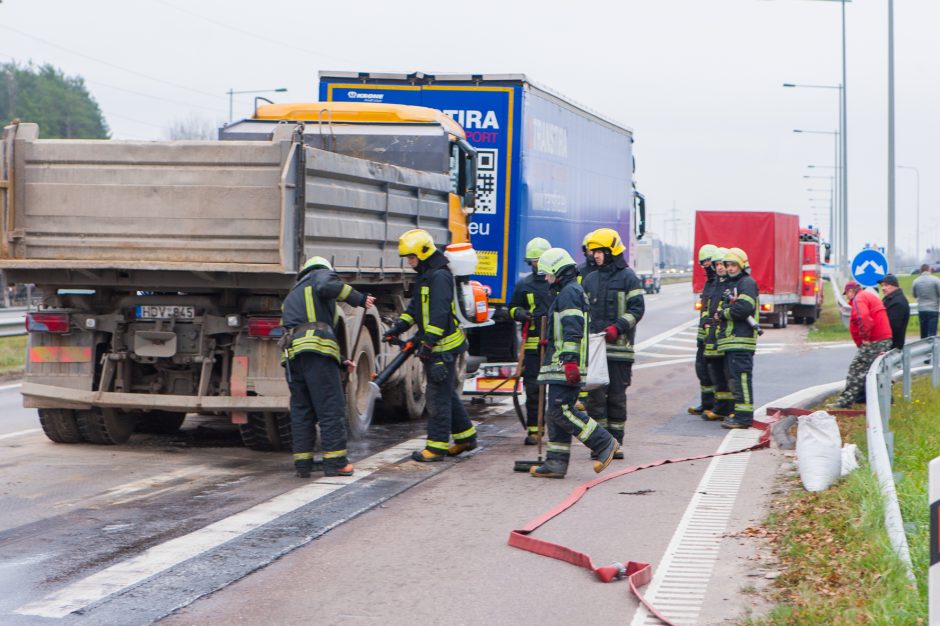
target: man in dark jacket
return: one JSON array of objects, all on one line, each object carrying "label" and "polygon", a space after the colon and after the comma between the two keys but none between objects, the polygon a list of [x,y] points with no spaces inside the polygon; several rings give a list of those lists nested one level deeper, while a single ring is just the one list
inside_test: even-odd
[{"label": "man in dark jacket", "polygon": [[727,278],[727,272],[724,262],[725,256],[729,253],[727,248],[717,248],[712,257],[712,264],[716,274],[716,279],[709,294],[705,325],[705,336],[703,344],[703,354],[708,372],[709,379],[714,389],[714,405],[712,409],[705,410],[701,416],[704,420],[713,421],[722,421],[730,417],[734,410],[734,396],[730,388],[725,369],[725,355],[717,349],[719,323],[715,321],[715,314],[722,302],[722,296]]},{"label": "man in dark jacket", "polygon": [[724,355],[726,376],[734,398],[734,415],[721,422],[723,428],[734,429],[751,427],[753,419],[753,360],[757,342],[757,323],[755,317],[759,310],[759,296],[758,285],[749,274],[750,267],[746,253],[741,248],[732,248],[723,256],[728,278],[722,284],[721,303],[714,317],[719,323],[717,331],[717,349]]},{"label": "man in dark jacket", "polygon": [[578,392],[586,375],[588,354],[588,306],[584,292],[578,281],[578,273],[574,261],[568,252],[560,248],[551,248],[541,256],[538,267],[551,285],[555,297],[549,309],[548,335],[543,339],[546,349],[538,379],[539,384],[548,386],[547,422],[549,439],[546,462],[530,469],[531,476],[560,479],[565,477],[570,457],[570,442],[574,435],[595,454],[594,471],[598,473],[608,466],[619,446],[609,432],[583,411],[577,408]]},{"label": "man in dark jacket", "polygon": [[[427,382],[428,435],[425,449],[412,453],[412,459],[421,462],[442,461],[445,455],[456,456],[462,452],[476,448],[476,430],[472,424],[456,388],[456,358],[467,349],[467,341],[454,312],[454,280],[445,255],[437,249],[430,234],[423,229],[413,229],[403,234],[399,241],[399,256],[406,258],[410,266],[418,272],[413,295],[406,310],[399,319],[382,337],[386,342],[394,339],[414,325],[418,327],[416,338],[419,346],[415,355],[424,363]],[[454,445],[448,445],[452,436]]]},{"label": "man in dark jacket", "polygon": [[552,246],[544,238],[535,238],[528,242],[525,252],[525,260],[532,268],[531,274],[520,280],[515,286],[512,298],[509,303],[509,314],[511,318],[523,324],[526,331],[523,366],[523,382],[526,395],[526,415],[527,435],[524,441],[525,445],[537,445],[539,436],[538,415],[539,387],[537,381],[539,366],[539,343],[541,328],[541,319],[546,316],[552,300],[549,285],[544,276],[537,271],[538,261],[542,254]]},{"label": "man in dark jacket", "polygon": [[898,282],[896,276],[892,274],[886,274],[879,282],[882,288],[884,295],[882,299],[888,317],[892,335],[892,348],[899,349],[903,348],[910,316],[910,305]]},{"label": "man in dark jacket", "polygon": [[353,465],[348,463],[345,403],[340,374],[341,364],[351,369],[355,365],[342,359],[335,332],[340,313],[335,305],[337,301],[369,309],[375,298],[358,292],[339,278],[327,260],[321,257],[312,257],[305,264],[283,304],[282,325],[286,330],[283,343],[288,373],[293,454],[295,469],[299,477],[309,477],[313,467],[313,451],[316,435],[316,423],[319,422],[322,441],[324,474],[328,476],[353,475]]},{"label": "man in dark jacket", "polygon": [[[588,412],[622,444],[627,416],[627,402],[626,391],[631,383],[634,354],[633,346],[636,329],[645,312],[644,289],[641,281],[627,265],[623,255],[625,247],[618,233],[612,229],[602,228],[591,233],[586,244],[594,256],[597,269],[584,279],[583,286],[590,305],[590,333],[605,332],[609,385],[589,392]],[[624,458],[620,452],[615,458]]]}]

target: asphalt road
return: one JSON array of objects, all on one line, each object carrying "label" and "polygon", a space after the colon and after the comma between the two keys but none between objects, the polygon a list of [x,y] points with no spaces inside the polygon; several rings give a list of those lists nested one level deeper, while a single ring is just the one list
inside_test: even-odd
[{"label": "asphalt road", "polygon": [[[166,623],[281,623],[392,624],[422,621],[475,624],[570,623],[586,613],[606,621],[624,623],[637,607],[622,585],[600,585],[572,567],[506,547],[509,530],[542,512],[582,481],[593,477],[584,448],[576,450],[568,480],[540,481],[510,471],[514,459],[534,457],[534,449],[521,446],[520,427],[505,402],[473,407],[484,448],[467,459],[428,466],[400,460],[422,445],[423,424],[379,424],[367,440],[350,445],[359,473],[350,479],[299,480],[293,477],[289,455],[252,452],[241,447],[232,427],[211,418],[190,416],[180,436],[136,435],[124,446],[55,445],[39,433],[35,411],[20,409],[17,388],[0,388],[0,622],[14,624],[67,623],[144,624],[165,618]],[[637,343],[642,346],[630,395],[627,464],[714,451],[727,432],[684,412],[698,397],[691,362],[694,352],[692,299],[688,284],[678,284],[647,298],[647,316],[639,327]],[[659,562],[707,466],[699,461],[613,480],[571,514],[550,523],[543,535],[602,557]],[[766,332],[755,371],[757,405],[803,387],[843,377],[852,350],[843,346],[808,347],[801,342],[802,327]],[[758,452],[751,463],[768,463]]]}]

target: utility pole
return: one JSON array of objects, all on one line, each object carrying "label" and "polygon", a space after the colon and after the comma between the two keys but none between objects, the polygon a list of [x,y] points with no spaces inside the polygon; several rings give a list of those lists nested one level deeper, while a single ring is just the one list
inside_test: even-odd
[{"label": "utility pole", "polygon": [[895,268],[895,182],[896,173],[895,154],[895,124],[894,71],[894,39],[893,16],[893,0],[888,0],[888,162],[887,245],[887,259],[889,268]]}]

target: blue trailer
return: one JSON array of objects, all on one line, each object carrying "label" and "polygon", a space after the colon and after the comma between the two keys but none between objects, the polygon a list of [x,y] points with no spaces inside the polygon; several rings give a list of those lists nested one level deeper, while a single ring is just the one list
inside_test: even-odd
[{"label": "blue trailer", "polygon": [[[320,72],[320,101],[380,102],[417,105],[439,109],[462,125],[468,140],[478,151],[476,206],[470,227],[471,241],[480,258],[477,279],[491,290],[490,302],[508,303],[515,282],[530,271],[523,261],[525,243],[534,236],[546,237],[553,245],[569,250],[580,263],[581,242],[586,233],[601,227],[614,227],[624,237],[630,262],[636,238],[642,237],[644,226],[643,199],[634,185],[633,130],[591,111],[519,75],[466,75],[390,74],[347,72]],[[494,360],[514,360],[513,341],[505,338],[513,328],[500,324],[475,336],[470,350]]]}]

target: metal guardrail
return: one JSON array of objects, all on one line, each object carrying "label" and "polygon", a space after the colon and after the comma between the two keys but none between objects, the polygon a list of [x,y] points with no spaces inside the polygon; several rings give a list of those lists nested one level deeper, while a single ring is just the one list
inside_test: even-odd
[{"label": "metal guardrail", "polygon": [[18,336],[27,334],[24,321],[25,312],[30,309],[26,307],[11,307],[9,308],[0,308],[0,337]]},{"label": "metal guardrail", "polygon": [[892,466],[894,457],[894,436],[890,429],[890,422],[892,391],[892,381],[900,374],[902,381],[903,397],[910,401],[912,393],[912,361],[929,357],[931,364],[933,387],[940,387],[940,337],[930,337],[904,345],[902,350],[893,349],[879,356],[872,364],[866,378],[866,413],[867,439],[869,462],[879,482],[885,505],[885,525],[891,544],[906,567],[908,576],[913,581],[914,577],[908,544],[897,496]]}]

